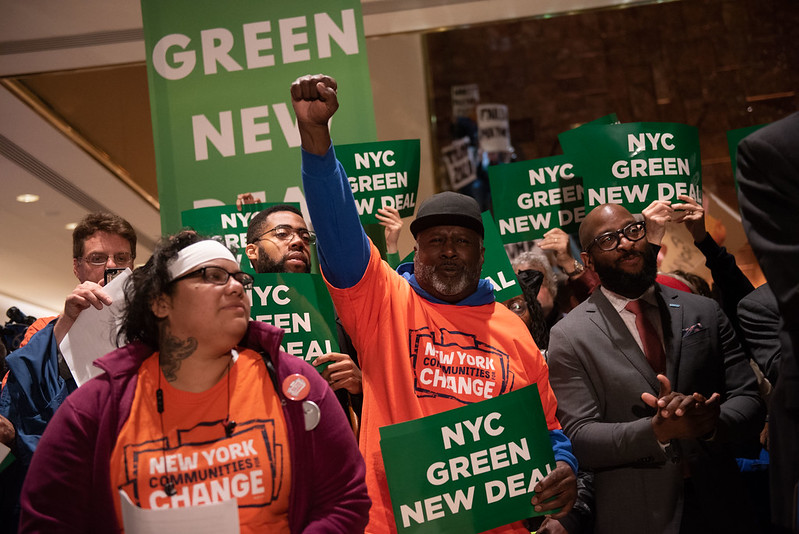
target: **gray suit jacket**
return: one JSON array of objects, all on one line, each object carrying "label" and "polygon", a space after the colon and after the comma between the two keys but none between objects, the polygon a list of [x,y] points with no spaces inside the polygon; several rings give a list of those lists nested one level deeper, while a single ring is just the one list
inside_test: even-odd
[{"label": "gray suit jacket", "polygon": [[759,397],[754,374],[728,320],[715,301],[659,285],[656,292],[661,314],[667,358],[667,375],[675,391],[687,394],[698,392],[708,397],[716,391],[722,395],[721,413],[716,435],[710,440],[680,440],[666,451],[657,443],[650,421],[654,411],[641,400],[641,393],[648,392],[658,396],[659,385],[654,372],[619,315],[599,289],[552,328],[549,349],[550,381],[558,400],[558,417],[571,440],[581,467],[595,471],[596,511],[596,532],[678,532],[682,519],[684,478],[689,472],[695,487],[702,489],[703,507],[716,524],[730,521],[729,532],[738,531],[746,522],[745,505],[739,502],[737,468],[730,447],[732,443],[756,437],[763,424],[764,407]]}]

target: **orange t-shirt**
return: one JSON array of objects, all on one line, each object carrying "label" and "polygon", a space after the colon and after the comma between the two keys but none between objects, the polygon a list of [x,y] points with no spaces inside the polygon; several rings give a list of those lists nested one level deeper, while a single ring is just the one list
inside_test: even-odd
[{"label": "orange t-shirt", "polygon": [[[367,465],[366,482],[372,504],[367,532],[395,532],[395,526],[380,448],[379,427],[416,419],[490,398],[537,383],[549,430],[561,428],[556,416],[557,403],[548,381],[548,367],[525,325],[513,312],[496,302],[478,306],[461,306],[433,303],[418,295],[407,281],[382,261],[376,248],[372,244],[371,257],[364,276],[354,287],[346,289],[329,288],[344,328],[353,339],[362,368],[364,398],[359,445]],[[519,522],[495,531],[529,533]]]},{"label": "orange t-shirt", "polygon": [[[141,365],[130,414],[119,434],[111,458],[111,482],[119,524],[122,525],[119,490],[125,491],[133,503],[144,509],[197,506],[238,498],[241,533],[270,532],[289,534],[288,513],[291,471],[287,433],[281,404],[260,355],[250,350],[241,350],[229,374],[208,390],[200,393],[181,391],[171,386],[162,375],[158,362],[158,353],[153,354]],[[228,412],[228,390],[230,395],[230,419],[237,423],[231,437],[226,439],[223,423]],[[160,377],[164,408],[163,415],[157,411],[156,393]],[[163,484],[170,478],[174,481],[177,494],[171,497],[165,494]]]}]

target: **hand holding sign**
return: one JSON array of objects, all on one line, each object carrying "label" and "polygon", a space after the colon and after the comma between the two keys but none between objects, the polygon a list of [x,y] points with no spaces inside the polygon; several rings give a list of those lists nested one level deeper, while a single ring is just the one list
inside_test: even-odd
[{"label": "hand holding sign", "polygon": [[311,363],[316,367],[329,363],[322,372],[322,376],[326,379],[334,391],[344,389],[353,394],[362,394],[362,378],[360,370],[349,355],[335,352],[331,352],[318,357]]},{"label": "hand holding sign", "polygon": [[381,225],[385,227],[386,252],[389,254],[394,254],[398,253],[398,242],[403,224],[401,217],[397,209],[392,207],[386,207],[384,208],[379,208],[375,217],[379,220]]},{"label": "hand holding sign", "polygon": [[565,517],[569,512],[576,501],[577,495],[576,475],[569,464],[563,461],[556,461],[557,468],[535,486],[535,494],[530,502],[535,506],[536,512],[545,512],[561,508],[561,510],[549,516],[555,519]]},{"label": "hand holding sign", "polygon": [[704,240],[707,233],[705,222],[705,217],[704,208],[694,199],[687,195],[680,195],[677,197],[685,203],[681,204],[675,204],[671,207],[676,210],[682,210],[685,214],[682,220],[685,224],[686,228],[690,231],[695,242],[699,243]]},{"label": "hand holding sign", "polygon": [[237,195],[236,202],[236,206],[238,211],[242,210],[243,205],[248,204],[254,204],[261,201],[255,197],[252,193],[248,192],[249,193],[242,193]]},{"label": "hand holding sign", "polygon": [[554,251],[557,264],[565,272],[569,272],[574,270],[574,264],[575,260],[572,255],[570,249],[570,239],[568,234],[559,228],[553,228],[545,233],[543,239],[537,245],[543,250],[550,250]]},{"label": "hand holding sign", "polygon": [[4,417],[0,415],[0,442],[7,445],[11,445],[16,437],[14,426],[9,420]]}]

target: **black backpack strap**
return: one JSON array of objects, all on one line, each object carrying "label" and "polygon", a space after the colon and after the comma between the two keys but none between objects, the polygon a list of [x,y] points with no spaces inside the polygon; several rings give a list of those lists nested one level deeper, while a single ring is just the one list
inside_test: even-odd
[{"label": "black backpack strap", "polygon": [[272,381],[274,389],[279,398],[284,401],[283,393],[279,383],[276,369],[273,362],[270,354],[266,351],[260,351],[260,353],[267,369],[271,381]]}]

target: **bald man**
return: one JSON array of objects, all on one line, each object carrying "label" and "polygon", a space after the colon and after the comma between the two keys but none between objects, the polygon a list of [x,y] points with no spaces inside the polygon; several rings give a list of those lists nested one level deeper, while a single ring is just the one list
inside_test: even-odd
[{"label": "bald man", "polygon": [[582,467],[595,471],[596,511],[596,532],[757,532],[738,477],[733,446],[757,437],[765,412],[752,371],[729,322],[715,301],[657,284],[656,258],[646,239],[646,224],[620,205],[606,204],[593,209],[580,225],[581,257],[586,267],[597,274],[602,285],[591,296],[552,328],[549,349],[550,381],[558,399],[558,414]]}]

